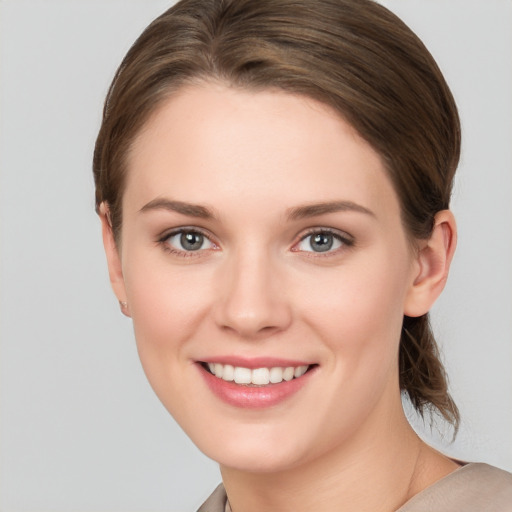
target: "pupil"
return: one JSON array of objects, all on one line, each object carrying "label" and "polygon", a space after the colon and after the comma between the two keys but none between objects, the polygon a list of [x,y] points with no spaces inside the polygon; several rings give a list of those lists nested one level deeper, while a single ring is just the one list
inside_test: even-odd
[{"label": "pupil", "polygon": [[187,233],[183,233],[180,238],[181,245],[185,250],[195,251],[200,249],[203,243],[203,235],[196,233],[191,232]]},{"label": "pupil", "polygon": [[333,242],[333,236],[329,234],[323,233],[319,233],[314,235],[311,239],[310,244],[312,249],[317,252],[323,252],[327,251],[332,248]]}]

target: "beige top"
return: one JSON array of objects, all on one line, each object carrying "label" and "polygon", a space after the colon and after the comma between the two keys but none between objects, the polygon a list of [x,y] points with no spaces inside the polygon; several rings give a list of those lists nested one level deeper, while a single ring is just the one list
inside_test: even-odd
[{"label": "beige top", "polygon": [[[489,465],[480,463],[472,463],[464,466],[448,475],[427,488],[412,498],[395,512],[512,512],[512,474]],[[222,483],[215,490],[197,512],[232,512]]]}]

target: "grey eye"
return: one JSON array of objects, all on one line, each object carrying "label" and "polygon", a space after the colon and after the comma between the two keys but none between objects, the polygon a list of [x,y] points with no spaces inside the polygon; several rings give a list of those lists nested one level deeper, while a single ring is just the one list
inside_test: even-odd
[{"label": "grey eye", "polygon": [[338,249],[345,243],[341,238],[341,237],[327,231],[321,231],[309,234],[302,239],[297,246],[297,250],[308,252],[326,252]]},{"label": "grey eye", "polygon": [[201,233],[189,232],[187,233],[182,233],[180,236],[180,243],[183,249],[190,251],[195,251],[201,249],[204,241],[204,237]]},{"label": "grey eye", "polygon": [[212,242],[205,236],[201,233],[197,231],[181,231],[169,236],[166,242],[175,249],[179,251],[189,252],[202,250],[212,248],[213,246]]},{"label": "grey eye", "polygon": [[331,249],[334,243],[334,238],[332,234],[324,233],[316,233],[318,234],[311,235],[309,240],[309,244],[312,250],[316,252],[325,252]]}]

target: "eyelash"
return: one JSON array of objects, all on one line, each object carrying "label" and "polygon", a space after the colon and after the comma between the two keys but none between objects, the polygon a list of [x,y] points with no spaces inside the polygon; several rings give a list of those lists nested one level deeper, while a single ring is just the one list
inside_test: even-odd
[{"label": "eyelash", "polygon": [[[180,257],[197,257],[205,253],[203,251],[214,250],[218,250],[218,245],[212,241],[212,237],[208,234],[197,228],[191,228],[183,227],[167,232],[158,238],[158,242],[163,248],[167,252]],[[180,250],[175,248],[169,244],[169,241],[173,236],[188,234],[200,235],[213,246],[212,248],[204,249],[199,249],[195,251],[189,250]]]},{"label": "eyelash", "polygon": [[[316,228],[310,230],[301,236],[299,240],[293,244],[291,251],[305,253],[307,257],[328,257],[336,254],[341,250],[354,246],[355,240],[349,235],[330,228]],[[219,246],[213,241],[210,235],[197,228],[191,228],[183,227],[167,232],[158,238],[158,242],[163,248],[167,252],[180,257],[197,257],[205,253],[203,251],[218,250]],[[200,235],[213,246],[207,249],[189,250],[180,250],[175,248],[169,244],[169,240],[176,235],[191,234]],[[297,246],[306,241],[307,239],[316,235],[326,235],[330,235],[341,244],[341,247],[330,250],[330,248],[324,252],[320,251],[307,251],[298,249]]]},{"label": "eyelash", "polygon": [[[305,253],[306,257],[327,257],[335,255],[347,248],[354,247],[355,241],[353,237],[346,233],[329,228],[315,228],[310,230],[300,237],[299,241],[294,244],[291,250],[294,252],[301,252]],[[324,234],[330,235],[341,244],[341,247],[331,250],[329,249],[324,252],[320,251],[306,251],[297,249],[298,245],[306,241],[307,239],[316,235],[326,235]]]}]

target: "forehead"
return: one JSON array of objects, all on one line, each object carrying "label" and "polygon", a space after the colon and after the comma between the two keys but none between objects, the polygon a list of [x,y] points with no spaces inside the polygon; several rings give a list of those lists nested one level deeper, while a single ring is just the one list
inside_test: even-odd
[{"label": "forehead", "polygon": [[398,204],[392,186],[379,156],[346,121],[328,106],[306,97],[275,90],[251,92],[216,84],[185,87],[159,107],[143,128],[132,146],[128,159],[128,171],[125,203],[127,208],[138,208],[159,196],[170,195],[174,198],[202,204],[225,205],[239,201],[247,207],[253,199],[290,208],[299,203],[345,199],[365,204],[391,200],[391,204],[398,212]]}]

